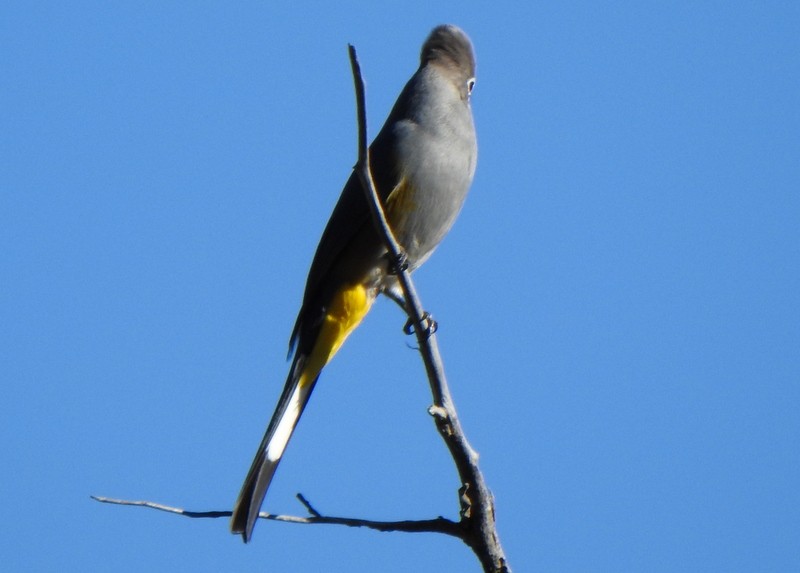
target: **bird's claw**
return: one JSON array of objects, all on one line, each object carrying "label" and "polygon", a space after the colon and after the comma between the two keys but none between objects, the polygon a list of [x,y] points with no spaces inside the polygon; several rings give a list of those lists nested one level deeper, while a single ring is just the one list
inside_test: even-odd
[{"label": "bird's claw", "polygon": [[[427,338],[434,334],[438,329],[438,324],[428,312],[423,312],[420,322],[424,325],[424,336]],[[412,318],[409,318],[403,328],[404,333],[407,335],[411,335],[415,333],[415,323]]]}]

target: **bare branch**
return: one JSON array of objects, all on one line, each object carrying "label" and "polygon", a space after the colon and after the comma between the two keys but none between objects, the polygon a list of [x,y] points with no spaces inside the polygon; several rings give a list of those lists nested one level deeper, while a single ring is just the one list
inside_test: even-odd
[{"label": "bare branch", "polygon": [[[298,498],[310,513],[310,517],[274,514],[259,512],[259,518],[282,522],[304,524],[325,524],[342,525],[350,527],[361,527],[383,532],[436,533],[445,534],[461,538],[460,524],[442,517],[424,520],[383,521],[322,515],[315,509],[311,505],[302,494],[297,494]],[[192,511],[148,501],[125,500],[91,495],[91,499],[103,503],[118,505],[135,506],[148,508],[180,515],[191,518],[213,518],[228,517],[232,516],[232,511]]]},{"label": "bare branch", "polygon": [[404,294],[406,312],[414,326],[414,330],[428,377],[434,403],[431,412],[437,427],[452,456],[462,483],[460,495],[462,534],[458,536],[471,548],[481,562],[485,572],[511,573],[496,532],[493,499],[478,466],[478,456],[469,443],[460,425],[447,383],[434,332],[425,325],[430,316],[424,311],[409,273],[402,263],[405,257],[401,247],[392,233],[386,217],[370,171],[367,137],[364,84],[354,46],[348,45],[356,95],[358,126],[358,161],[355,167],[367,197],[376,227],[396,265],[396,272]]},{"label": "bare branch", "polygon": [[232,511],[210,511],[202,512],[186,510],[149,501],[137,500],[125,500],[100,496],[91,495],[90,498],[101,503],[106,503],[115,505],[138,506],[181,515],[192,518],[210,518],[231,517]]}]

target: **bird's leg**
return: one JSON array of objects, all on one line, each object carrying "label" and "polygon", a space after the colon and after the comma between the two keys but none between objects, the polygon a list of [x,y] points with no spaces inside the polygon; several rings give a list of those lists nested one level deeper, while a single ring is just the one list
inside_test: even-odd
[{"label": "bird's leg", "polygon": [[405,314],[409,314],[408,313],[406,302],[402,295],[395,290],[391,288],[386,288],[382,293],[398,305],[402,309]]},{"label": "bird's leg", "polygon": [[[408,315],[408,310],[406,302],[402,295],[395,290],[387,287],[382,293],[393,301]],[[431,314],[425,311],[422,316],[422,324],[423,322],[426,337],[430,336],[438,330],[438,323],[432,318]],[[412,319],[409,317],[403,328],[403,332],[407,335],[412,335],[415,331],[415,325]]]}]

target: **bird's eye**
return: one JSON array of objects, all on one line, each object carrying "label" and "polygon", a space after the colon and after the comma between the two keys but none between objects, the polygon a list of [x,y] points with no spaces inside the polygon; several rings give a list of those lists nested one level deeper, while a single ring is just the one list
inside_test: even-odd
[{"label": "bird's eye", "polygon": [[466,87],[467,85],[467,90],[468,94],[471,94],[474,88],[475,84],[475,78],[470,78],[467,82]]}]

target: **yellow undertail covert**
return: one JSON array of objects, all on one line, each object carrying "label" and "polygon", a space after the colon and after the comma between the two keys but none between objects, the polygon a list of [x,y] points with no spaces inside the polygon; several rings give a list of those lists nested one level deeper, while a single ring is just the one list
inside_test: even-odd
[{"label": "yellow undertail covert", "polygon": [[358,284],[344,287],[335,294],[327,311],[315,345],[307,361],[299,382],[301,386],[311,383],[316,379],[322,369],[336,353],[349,335],[360,323],[369,310],[374,300],[374,296],[370,296],[363,285]]}]

